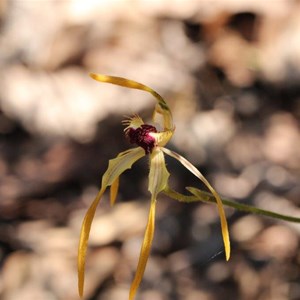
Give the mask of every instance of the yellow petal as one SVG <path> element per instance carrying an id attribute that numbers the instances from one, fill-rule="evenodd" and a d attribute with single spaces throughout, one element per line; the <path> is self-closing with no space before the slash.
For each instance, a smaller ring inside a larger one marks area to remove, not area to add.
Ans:
<path id="1" fill-rule="evenodd" d="M 117 194 L 118 194 L 119 184 L 119 177 L 117 177 L 117 178 L 112 184 L 110 190 L 110 202 L 111 206 L 113 206 L 116 200 Z"/>
<path id="2" fill-rule="evenodd" d="M 135 296 L 137 290 L 139 286 L 143 276 L 147 262 L 150 252 L 154 234 L 155 226 L 155 213 L 156 199 L 153 199 L 151 202 L 150 210 L 147 224 L 143 242 L 142 245 L 138 264 L 136 273 L 134 278 L 130 289 L 129 300 L 133 300 Z"/>
<path id="3" fill-rule="evenodd" d="M 221 223 L 221 227 L 224 245 L 225 251 L 226 260 L 229 260 L 230 256 L 230 243 L 228 227 L 226 218 L 222 202 L 218 194 L 215 190 L 197 168 L 194 166 L 187 160 L 183 157 L 177 153 L 166 148 L 161 148 L 164 152 L 177 160 L 204 183 L 210 191 L 214 196 L 216 200 L 217 205 Z"/>
<path id="4" fill-rule="evenodd" d="M 155 109 L 156 112 L 163 115 L 164 121 L 164 129 L 167 130 L 173 130 L 174 125 L 173 127 L 172 115 L 170 110 L 167 104 L 163 98 L 155 91 L 149 87 L 138 82 L 131 80 L 125 78 L 105 75 L 100 74 L 90 73 L 90 77 L 91 77 L 97 81 L 101 82 L 114 84 L 125 87 L 146 91 L 152 94 L 157 100 L 157 105 Z"/>
<path id="5" fill-rule="evenodd" d="M 85 266 L 85 261 L 87 249 L 87 245 L 89 237 L 91 225 L 94 217 L 97 206 L 105 190 L 106 189 L 101 189 L 97 195 L 91 206 L 89 208 L 86 214 L 82 224 L 79 243 L 78 250 L 78 289 L 80 297 L 84 296 L 83 295 L 84 284 Z"/>
<path id="6" fill-rule="evenodd" d="M 78 250 L 78 286 L 79 294 L 82 298 L 83 293 L 84 283 L 85 261 L 88 241 L 92 222 L 94 217 L 97 206 L 103 194 L 108 186 L 113 185 L 112 189 L 113 191 L 113 198 L 115 199 L 117 191 L 117 184 L 119 176 L 127 169 L 131 168 L 132 164 L 140 158 L 144 156 L 145 154 L 143 149 L 138 147 L 125 151 L 121 153 L 115 158 L 110 160 L 108 167 L 102 178 L 102 185 L 100 190 L 94 201 L 93 201 L 86 214 L 82 224 L 79 243 Z"/>
<path id="7" fill-rule="evenodd" d="M 159 147 L 154 149 L 150 155 L 150 165 L 149 180 L 149 184 L 148 188 L 152 195 L 151 204 L 148 222 L 142 246 L 138 265 L 135 277 L 133 281 L 131 286 L 129 299 L 133 300 L 144 273 L 146 265 L 149 255 L 154 233 L 155 210 L 156 198 L 159 192 L 165 189 L 168 183 L 169 173 L 166 168 L 165 164 L 164 155 Z"/>
<path id="8" fill-rule="evenodd" d="M 102 178 L 102 187 L 106 187 L 112 185 L 117 178 L 126 170 L 131 168 L 132 164 L 142 157 L 145 156 L 145 152 L 142 148 L 138 147 L 135 148 L 131 149 L 130 149 L 120 153 L 116 158 L 109 160 L 109 163 L 108 168 L 104 174 Z"/>
<path id="9" fill-rule="evenodd" d="M 166 187 L 168 183 L 168 179 L 170 175 L 167 169 L 165 164 L 164 153 L 162 152 L 160 147 L 158 147 L 153 149 L 152 153 L 150 155 L 150 163 L 149 182 L 148 189 L 152 195 L 152 198 L 156 198 L 159 192 L 163 191 Z"/>

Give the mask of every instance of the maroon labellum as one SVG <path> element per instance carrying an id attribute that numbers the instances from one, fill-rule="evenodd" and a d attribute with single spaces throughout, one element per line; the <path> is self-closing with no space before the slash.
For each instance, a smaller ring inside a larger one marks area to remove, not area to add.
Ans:
<path id="1" fill-rule="evenodd" d="M 157 131 L 155 127 L 151 125 L 146 124 L 142 124 L 141 126 L 135 129 L 131 127 L 127 128 L 125 132 L 126 135 L 129 139 L 130 143 L 135 144 L 136 144 L 144 149 L 146 154 L 147 154 L 151 153 L 153 149 L 156 145 L 156 141 L 154 137 L 149 133 L 153 132 L 156 133 Z"/>

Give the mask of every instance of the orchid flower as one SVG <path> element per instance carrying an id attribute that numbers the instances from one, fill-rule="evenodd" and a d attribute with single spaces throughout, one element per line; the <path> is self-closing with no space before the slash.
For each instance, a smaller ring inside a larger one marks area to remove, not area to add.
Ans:
<path id="1" fill-rule="evenodd" d="M 156 99 L 156 103 L 153 115 L 154 122 L 160 114 L 161 126 L 162 130 L 158 130 L 154 125 L 146 124 L 140 117 L 136 115 L 123 121 L 125 135 L 131 143 L 138 146 L 120 153 L 113 159 L 109 160 L 108 167 L 102 178 L 101 188 L 93 201 L 86 214 L 82 224 L 78 252 L 78 285 L 79 295 L 83 297 L 85 264 L 88 241 L 92 223 L 96 209 L 106 189 L 110 186 L 110 201 L 112 206 L 115 202 L 118 191 L 120 175 L 126 170 L 131 168 L 134 163 L 144 156 L 148 157 L 150 167 L 148 189 L 151 195 L 150 209 L 147 223 L 136 272 L 129 293 L 129 300 L 134 300 L 138 288 L 141 282 L 149 255 L 154 235 L 155 223 L 155 211 L 158 194 L 163 193 L 173 199 L 186 203 L 198 201 L 211 202 L 216 203 L 220 219 L 221 229 L 225 251 L 226 260 L 230 259 L 230 244 L 229 233 L 226 219 L 223 204 L 244 211 L 263 215 L 292 222 L 300 222 L 299 218 L 282 215 L 225 199 L 221 199 L 219 195 L 199 170 L 186 159 L 179 154 L 165 147 L 173 135 L 175 128 L 173 121 L 171 112 L 165 100 L 155 91 L 149 87 L 135 81 L 122 78 L 91 73 L 90 76 L 97 81 L 106 83 L 110 83 L 125 87 L 142 90 L 151 93 Z M 168 180 L 170 175 L 166 167 L 165 160 L 165 155 L 168 155 L 177 160 L 188 170 L 198 178 L 208 189 L 210 193 L 191 187 L 186 188 L 192 195 L 184 195 L 171 189 L 168 184 Z"/>
<path id="2" fill-rule="evenodd" d="M 154 121 L 158 115 L 162 115 L 162 131 L 157 130 L 153 125 L 145 124 L 141 118 L 136 115 L 122 122 L 126 127 L 124 131 L 131 144 L 137 144 L 138 147 L 119 153 L 116 158 L 110 160 L 107 169 L 102 178 L 102 182 L 100 190 L 88 210 L 83 221 L 80 238 L 78 253 L 78 282 L 79 294 L 83 297 L 85 262 L 88 242 L 91 226 L 98 204 L 107 188 L 110 187 L 110 199 L 112 206 L 116 199 L 119 183 L 119 177 L 125 170 L 130 169 L 135 162 L 144 156 L 148 156 L 150 167 L 148 189 L 151 195 L 150 209 L 143 242 L 141 247 L 140 256 L 135 276 L 130 289 L 129 299 L 133 300 L 144 273 L 153 240 L 155 224 L 155 210 L 158 194 L 169 190 L 168 181 L 170 175 L 166 167 L 165 160 L 165 155 L 168 155 L 176 159 L 186 168 L 203 182 L 214 196 L 216 201 L 220 217 L 226 260 L 230 258 L 230 244 L 227 223 L 221 199 L 216 191 L 198 169 L 187 160 L 179 154 L 164 147 L 171 138 L 174 132 L 174 128 L 171 112 L 166 102 L 159 94 L 149 87 L 137 82 L 123 78 L 96 74 L 93 73 L 89 75 L 94 79 L 101 82 L 110 83 L 126 87 L 146 91 L 150 93 L 156 98 L 157 102 L 154 110 L 153 117 Z"/>

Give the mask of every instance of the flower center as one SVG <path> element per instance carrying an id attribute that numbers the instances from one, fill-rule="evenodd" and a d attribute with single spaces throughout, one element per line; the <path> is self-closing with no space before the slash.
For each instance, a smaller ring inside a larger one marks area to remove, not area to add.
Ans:
<path id="1" fill-rule="evenodd" d="M 129 139 L 130 143 L 135 144 L 136 144 L 144 149 L 146 154 L 147 154 L 151 153 L 153 149 L 156 145 L 156 141 L 154 137 L 149 133 L 153 132 L 156 133 L 157 131 L 155 127 L 151 125 L 146 124 L 142 124 L 141 126 L 135 129 L 131 127 L 127 128 L 125 132 L 126 135 Z"/>

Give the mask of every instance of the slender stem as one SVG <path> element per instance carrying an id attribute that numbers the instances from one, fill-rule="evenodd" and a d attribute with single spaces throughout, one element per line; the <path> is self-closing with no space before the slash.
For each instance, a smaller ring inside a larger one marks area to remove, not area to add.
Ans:
<path id="1" fill-rule="evenodd" d="M 184 195 L 175 191 L 169 187 L 168 187 L 162 192 L 171 198 L 178 201 L 188 203 L 201 201 L 206 202 L 212 203 L 216 203 L 215 197 L 211 193 L 207 192 L 191 187 L 186 188 L 194 195 Z M 224 205 L 234 208 L 241 211 L 248 212 L 255 214 L 261 215 L 278 219 L 290 222 L 300 223 L 300 218 L 285 215 L 258 208 L 253 206 L 248 205 L 239 203 L 225 198 L 221 198 Z"/>

